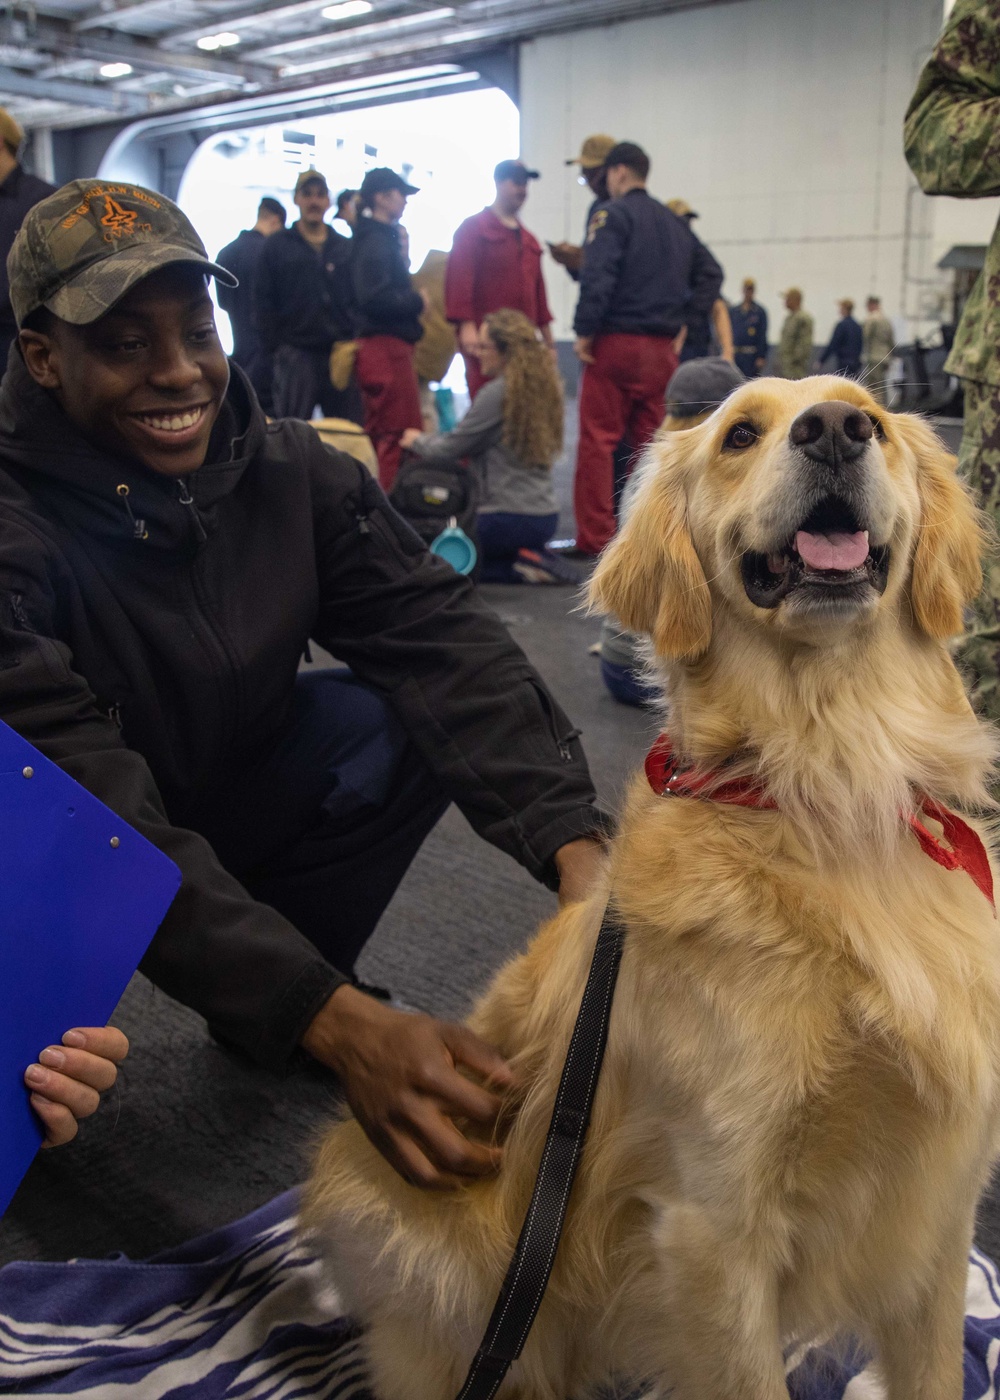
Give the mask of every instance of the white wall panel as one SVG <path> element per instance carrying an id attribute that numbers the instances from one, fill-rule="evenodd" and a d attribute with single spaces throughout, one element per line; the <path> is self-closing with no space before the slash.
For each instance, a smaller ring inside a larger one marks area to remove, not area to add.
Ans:
<path id="1" fill-rule="evenodd" d="M 760 296 L 775 319 L 783 314 L 779 294 L 787 285 L 802 285 L 821 339 L 835 322 L 835 299 L 880 293 L 889 314 L 897 318 L 934 317 L 946 282 L 932 264 L 952 242 L 987 242 L 998 212 L 994 201 L 929 200 L 917 191 L 902 154 L 902 120 L 919 71 L 942 25 L 942 0 L 746 0 L 530 41 L 521 47 L 522 152 L 545 176 L 532 189 L 525 220 L 541 238 L 579 241 L 589 196 L 563 164 L 588 133 L 602 131 L 641 143 L 653 160 L 650 188 L 659 198 L 685 197 L 702 216 L 696 228 L 726 268 L 725 295 L 736 300 L 743 276 L 755 276 Z M 576 288 L 551 261 L 545 270 L 560 335 L 569 335 Z"/>

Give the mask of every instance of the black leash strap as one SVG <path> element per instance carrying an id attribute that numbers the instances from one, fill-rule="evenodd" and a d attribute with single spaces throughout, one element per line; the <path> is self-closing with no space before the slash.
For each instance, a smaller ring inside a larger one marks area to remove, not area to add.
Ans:
<path id="1" fill-rule="evenodd" d="M 520 1355 L 542 1301 L 554 1263 L 576 1170 L 581 1156 L 606 1045 L 611 1008 L 624 943 L 624 927 L 608 907 L 604 915 L 581 1004 L 563 1070 L 536 1182 L 522 1231 L 481 1344 L 457 1400 L 492 1400 L 513 1361 Z"/>

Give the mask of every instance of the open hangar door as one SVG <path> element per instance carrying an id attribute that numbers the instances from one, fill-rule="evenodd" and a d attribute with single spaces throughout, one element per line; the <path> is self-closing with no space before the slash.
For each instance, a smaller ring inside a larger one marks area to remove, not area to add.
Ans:
<path id="1" fill-rule="evenodd" d="M 294 127 L 281 123 L 232 131 L 205 139 L 188 163 L 176 197 L 213 253 L 254 222 L 259 198 L 268 194 L 282 201 L 291 219 L 297 216 L 292 197 L 296 178 L 303 169 L 316 168 L 326 176 L 333 196 L 342 188 L 358 188 L 367 169 L 390 165 L 421 191 L 409 201 L 404 221 L 409 237 L 411 265 L 417 269 L 432 248 L 448 251 L 456 225 L 493 198 L 492 171 L 498 161 L 518 153 L 519 114 L 511 99 L 497 88 L 481 86 L 474 89 L 319 115 Z"/>

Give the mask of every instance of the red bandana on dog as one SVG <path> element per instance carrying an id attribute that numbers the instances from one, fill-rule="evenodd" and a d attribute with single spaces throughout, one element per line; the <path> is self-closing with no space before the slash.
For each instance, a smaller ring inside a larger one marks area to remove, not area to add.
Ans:
<path id="1" fill-rule="evenodd" d="M 941 824 L 948 846 L 943 845 L 913 814 L 907 819 L 924 852 L 940 865 L 949 870 L 963 869 L 995 908 L 992 872 L 984 846 L 978 835 L 958 816 L 929 797 L 924 795 L 920 801 L 921 812 Z M 654 793 L 699 797 L 707 785 L 716 781 L 717 773 L 699 773 L 695 770 L 680 771 L 674 757 L 669 735 L 661 734 L 646 756 L 645 773 Z M 758 782 L 752 778 L 744 777 L 716 784 L 709 795 L 709 800 L 763 810 L 777 810 L 777 803 L 763 792 Z"/>

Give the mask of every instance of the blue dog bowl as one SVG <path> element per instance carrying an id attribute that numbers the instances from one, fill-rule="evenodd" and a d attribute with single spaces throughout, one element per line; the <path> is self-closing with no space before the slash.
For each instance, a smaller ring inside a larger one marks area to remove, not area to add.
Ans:
<path id="1" fill-rule="evenodd" d="M 477 551 L 474 543 L 459 526 L 452 523 L 430 544 L 430 551 L 450 564 L 459 573 L 465 575 L 471 572 L 477 562 Z"/>

